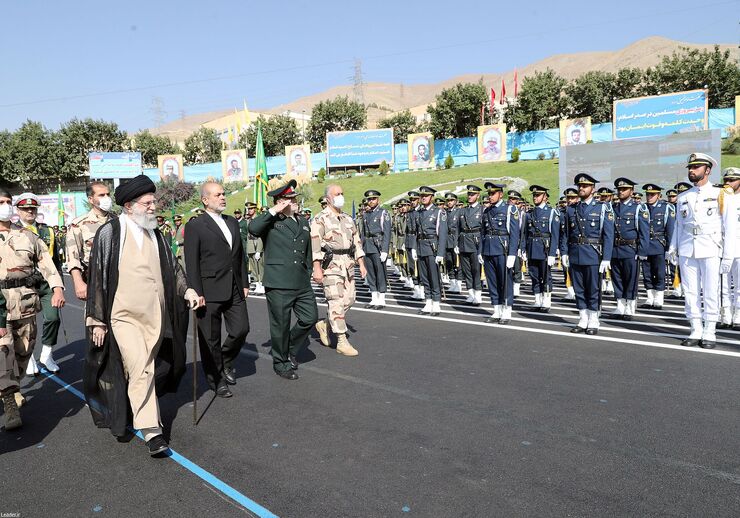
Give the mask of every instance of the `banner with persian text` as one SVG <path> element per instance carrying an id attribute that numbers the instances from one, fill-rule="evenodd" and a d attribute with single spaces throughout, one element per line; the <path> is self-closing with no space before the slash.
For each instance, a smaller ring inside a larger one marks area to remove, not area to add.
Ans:
<path id="1" fill-rule="evenodd" d="M 390 165 L 394 162 L 394 141 L 392 128 L 385 129 L 333 132 L 327 133 L 327 167 L 342 167 L 378 165 L 383 161 Z"/>
<path id="2" fill-rule="evenodd" d="M 692 90 L 683 92 L 637 98 L 617 100 L 613 102 L 613 140 L 623 139 L 662 136 L 672 134 L 708 130 L 708 96 L 706 90 Z"/>

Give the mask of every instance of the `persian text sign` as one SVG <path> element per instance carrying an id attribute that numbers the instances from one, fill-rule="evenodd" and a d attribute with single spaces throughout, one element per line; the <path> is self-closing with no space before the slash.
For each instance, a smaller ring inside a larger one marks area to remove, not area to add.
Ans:
<path id="1" fill-rule="evenodd" d="M 338 132 L 327 132 L 327 166 L 332 167 L 342 167 L 372 165 L 378 165 L 384 160 L 390 165 L 394 160 L 394 147 L 393 132 L 391 128 L 384 129 Z"/>
<path id="2" fill-rule="evenodd" d="M 89 162 L 89 176 L 93 179 L 101 179 L 132 178 L 142 173 L 142 160 L 140 152 L 91 152 L 88 154 Z"/>
<path id="3" fill-rule="evenodd" d="M 708 99 L 706 90 L 694 90 L 690 91 L 653 96 L 619 100 L 613 102 L 613 136 L 614 140 L 623 139 L 658 136 L 695 131 L 702 131 L 708 129 Z"/>

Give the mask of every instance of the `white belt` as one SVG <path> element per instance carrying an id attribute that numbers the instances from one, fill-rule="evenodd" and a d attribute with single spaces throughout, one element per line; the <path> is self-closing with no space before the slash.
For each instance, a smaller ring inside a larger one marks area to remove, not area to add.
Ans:
<path id="1" fill-rule="evenodd" d="M 690 224 L 686 224 L 684 227 L 685 231 L 693 236 L 707 235 L 710 236 L 721 234 L 721 229 L 716 229 L 708 231 L 704 230 L 701 226 Z"/>

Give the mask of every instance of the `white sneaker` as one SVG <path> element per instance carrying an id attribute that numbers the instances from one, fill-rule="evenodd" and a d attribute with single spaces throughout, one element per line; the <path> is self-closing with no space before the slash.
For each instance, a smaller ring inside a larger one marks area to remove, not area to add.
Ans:
<path id="1" fill-rule="evenodd" d="M 625 308 L 625 312 L 624 314 L 628 316 L 634 316 L 636 313 L 636 300 L 626 300 Z"/>
<path id="2" fill-rule="evenodd" d="M 482 290 L 475 290 L 474 293 L 474 304 L 481 304 L 482 302 Z"/>
<path id="3" fill-rule="evenodd" d="M 502 310 L 503 306 L 501 305 L 497 305 L 493 306 L 493 313 L 492 318 L 495 319 L 500 319 L 502 314 Z"/>
<path id="4" fill-rule="evenodd" d="M 612 315 L 618 316 L 622 316 L 625 314 L 626 310 L 626 306 L 627 302 L 626 299 L 617 299 L 617 305 L 616 309 L 612 312 Z"/>
<path id="5" fill-rule="evenodd" d="M 432 300 L 427 298 L 424 307 L 418 312 L 424 314 L 428 314 L 432 312 Z"/>
<path id="6" fill-rule="evenodd" d="M 587 324 L 589 329 L 594 329 L 598 330 L 600 326 L 598 311 L 588 310 L 588 324 Z"/>
<path id="7" fill-rule="evenodd" d="M 507 305 L 502 306 L 501 317 L 501 322 L 503 323 L 508 322 L 511 320 L 512 314 L 512 307 Z"/>
<path id="8" fill-rule="evenodd" d="M 54 373 L 59 372 L 60 368 L 59 367 L 54 360 L 52 354 L 52 350 L 53 346 L 43 345 L 41 353 L 39 359 L 39 363 L 43 365 L 49 372 Z"/>
<path id="9" fill-rule="evenodd" d="M 424 298 L 421 294 L 421 287 L 418 285 L 414 285 L 413 288 L 413 293 L 411 297 L 413 299 L 417 300 L 421 300 Z"/>
<path id="10" fill-rule="evenodd" d="M 31 356 L 28 363 L 26 371 L 26 375 L 31 376 L 36 376 L 40 373 L 35 359 L 32 354 Z"/>
<path id="11" fill-rule="evenodd" d="M 577 324 L 577 327 L 583 329 L 583 330 L 587 329 L 588 326 L 589 316 L 588 310 L 584 309 L 579 309 L 579 320 Z"/>
<path id="12" fill-rule="evenodd" d="M 655 298 L 656 290 L 651 289 L 647 289 L 647 296 L 646 300 L 644 304 L 652 307 L 655 303 Z"/>
<path id="13" fill-rule="evenodd" d="M 475 292 L 473 289 L 469 289 L 468 292 L 468 296 L 465 300 L 465 302 L 470 303 L 474 302 L 475 300 Z"/>
<path id="14" fill-rule="evenodd" d="M 552 293 L 551 292 L 547 292 L 543 294 L 543 299 L 542 308 L 550 309 L 551 307 L 551 297 Z"/>
<path id="15" fill-rule="evenodd" d="M 440 302 L 438 301 L 433 301 L 432 304 L 431 309 L 431 313 L 437 315 L 439 315 L 441 312 Z"/>
<path id="16" fill-rule="evenodd" d="M 386 298 L 386 293 L 378 293 L 378 297 L 376 301 L 376 305 L 380 307 L 385 307 L 386 303 L 385 296 Z"/>
<path id="17" fill-rule="evenodd" d="M 657 291 L 656 289 L 653 304 L 653 308 L 658 309 L 662 309 L 664 302 L 664 291 Z"/>
<path id="18" fill-rule="evenodd" d="M 542 307 L 543 303 L 543 294 L 541 293 L 537 293 L 535 294 L 534 295 L 534 302 L 533 307 L 538 309 Z"/>

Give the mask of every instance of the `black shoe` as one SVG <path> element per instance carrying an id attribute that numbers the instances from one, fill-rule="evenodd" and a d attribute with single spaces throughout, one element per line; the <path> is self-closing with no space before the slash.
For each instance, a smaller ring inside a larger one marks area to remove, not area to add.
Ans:
<path id="1" fill-rule="evenodd" d="M 653 304 L 652 309 L 657 310 L 662 310 L 663 308 L 663 306 L 661 305 L 654 305 Z"/>
<path id="2" fill-rule="evenodd" d="M 622 316 L 622 320 L 625 321 L 632 321 L 634 316 L 625 314 L 625 315 Z"/>
<path id="3" fill-rule="evenodd" d="M 291 369 L 292 370 L 284 371 L 275 371 L 276 374 L 281 377 L 288 380 L 295 380 L 299 379 L 298 375 Z"/>
<path id="4" fill-rule="evenodd" d="M 292 369 L 294 370 L 298 369 L 299 365 L 299 363 L 294 355 L 290 354 L 289 355 L 289 359 L 291 366 Z"/>
<path id="5" fill-rule="evenodd" d="M 585 334 L 588 335 L 594 335 L 598 334 L 598 329 L 592 328 L 588 328 L 585 330 Z"/>
<path id="6" fill-rule="evenodd" d="M 569 331 L 572 333 L 582 333 L 586 331 L 586 329 L 576 326 Z"/>
<path id="7" fill-rule="evenodd" d="M 161 434 L 157 435 L 148 441 L 146 443 L 150 455 L 153 456 L 157 455 L 166 451 L 170 448 L 167 443 Z"/>
<path id="8" fill-rule="evenodd" d="M 236 383 L 235 371 L 234 367 L 229 369 L 225 369 L 223 375 L 224 378 L 227 384 L 231 385 L 235 385 Z"/>
<path id="9" fill-rule="evenodd" d="M 737 324 L 733 324 L 732 329 L 736 331 L 740 331 L 740 323 L 735 323 Z"/>
<path id="10" fill-rule="evenodd" d="M 216 390 L 216 394 L 218 397 L 225 398 L 229 398 L 233 396 L 233 394 L 230 390 L 227 384 L 223 379 L 222 381 L 218 386 Z"/>
<path id="11" fill-rule="evenodd" d="M 656 307 L 651 303 L 644 302 L 646 303 L 642 303 L 638 306 L 641 308 L 648 309 L 653 309 Z"/>
<path id="12" fill-rule="evenodd" d="M 510 320 L 508 319 L 501 319 L 500 321 L 499 319 L 499 324 L 504 325 L 508 325 L 510 322 Z"/>
<path id="13" fill-rule="evenodd" d="M 716 345 L 715 341 L 704 340 L 702 339 L 699 344 L 700 347 L 706 349 L 714 349 Z"/>
<path id="14" fill-rule="evenodd" d="M 719 322 L 719 323 L 716 324 L 716 328 L 719 329 L 730 329 L 732 328 L 732 324 Z"/>
<path id="15" fill-rule="evenodd" d="M 548 307 L 540 307 L 539 310 L 539 312 L 544 313 L 548 313 L 550 312 L 550 308 Z"/>
<path id="16" fill-rule="evenodd" d="M 696 346 L 700 344 L 700 340 L 698 339 L 694 339 L 686 338 L 681 341 L 681 345 L 683 346 L 690 347 Z"/>
<path id="17" fill-rule="evenodd" d="M 376 308 L 374 304 L 370 303 L 366 304 L 364 306 L 365 309 L 374 309 Z"/>

